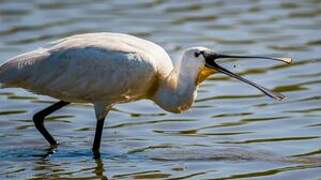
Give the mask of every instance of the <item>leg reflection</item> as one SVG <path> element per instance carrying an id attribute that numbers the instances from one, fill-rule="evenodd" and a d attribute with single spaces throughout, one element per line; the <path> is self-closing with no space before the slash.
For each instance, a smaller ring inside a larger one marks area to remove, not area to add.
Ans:
<path id="1" fill-rule="evenodd" d="M 99 158 L 100 159 L 95 159 L 96 166 L 94 170 L 94 172 L 96 175 L 98 177 L 103 180 L 107 180 L 108 179 L 107 176 L 106 176 L 102 173 L 104 173 L 104 166 L 103 161 Z"/>
<path id="2" fill-rule="evenodd" d="M 33 169 L 35 179 L 69 179 L 66 177 L 78 177 L 74 179 L 98 179 L 107 180 L 108 178 L 104 174 L 105 172 L 103 160 L 100 158 L 100 153 L 98 152 L 94 153 L 94 157 L 92 160 L 88 151 L 64 151 L 62 150 L 58 153 L 52 157 L 50 156 L 57 152 L 57 148 L 53 147 L 45 150 L 41 153 L 33 156 L 37 158 L 33 161 L 34 165 Z M 82 162 L 90 163 L 92 167 L 85 166 L 84 167 Z M 79 167 L 77 165 L 79 161 Z M 79 172 L 81 175 L 83 176 L 79 176 Z"/>

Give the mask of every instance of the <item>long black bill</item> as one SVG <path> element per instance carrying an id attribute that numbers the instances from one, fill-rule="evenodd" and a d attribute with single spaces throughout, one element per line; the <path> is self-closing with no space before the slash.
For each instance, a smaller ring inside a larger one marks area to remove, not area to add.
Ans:
<path id="1" fill-rule="evenodd" d="M 272 92 L 272 91 L 264 87 L 246 79 L 233 73 L 230 71 L 218 65 L 215 61 L 216 59 L 225 58 L 254 58 L 267 59 L 281 61 L 288 63 L 291 63 L 293 59 L 289 58 L 275 58 L 260 56 L 237 56 L 227 55 L 217 54 L 216 53 L 212 54 L 204 55 L 206 60 L 206 66 L 210 68 L 212 68 L 219 72 L 223 73 L 229 76 L 233 77 L 258 89 L 268 96 L 277 100 L 282 100 L 286 97 L 285 96 L 281 94 L 276 92 Z"/>
<path id="2" fill-rule="evenodd" d="M 290 64 L 292 61 L 292 59 L 290 58 L 281 58 L 273 57 L 257 56 L 240 56 L 230 55 L 216 54 L 216 59 L 223 58 L 240 58 L 255 59 L 267 59 L 271 60 L 280 61 Z"/>

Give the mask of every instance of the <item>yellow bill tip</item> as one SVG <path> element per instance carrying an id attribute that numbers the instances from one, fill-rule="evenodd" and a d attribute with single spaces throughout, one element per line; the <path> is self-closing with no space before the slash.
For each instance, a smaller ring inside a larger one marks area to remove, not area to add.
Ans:
<path id="1" fill-rule="evenodd" d="M 292 63 L 292 58 L 277 58 L 280 59 L 282 61 L 283 61 L 289 64 Z"/>

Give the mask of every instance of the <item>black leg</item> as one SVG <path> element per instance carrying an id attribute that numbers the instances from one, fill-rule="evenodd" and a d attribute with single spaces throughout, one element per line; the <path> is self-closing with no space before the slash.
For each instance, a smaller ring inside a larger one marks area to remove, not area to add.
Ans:
<path id="1" fill-rule="evenodd" d="M 99 150 L 101 142 L 102 132 L 103 132 L 104 122 L 105 118 L 97 120 L 96 127 L 96 129 L 94 141 L 92 150 L 94 153 L 95 154 L 99 154 Z"/>
<path id="2" fill-rule="evenodd" d="M 44 121 L 45 117 L 57 110 L 71 103 L 68 102 L 60 101 L 44 109 L 37 113 L 33 116 L 33 121 L 35 125 L 35 126 L 39 131 L 45 138 L 50 144 L 50 145 L 54 146 L 58 144 L 57 143 L 56 141 L 50 134 L 46 129 L 44 126 Z"/>
<path id="3" fill-rule="evenodd" d="M 96 128 L 94 141 L 92 149 L 94 157 L 94 159 L 100 159 L 100 153 L 99 151 L 101 142 L 102 132 L 103 134 L 104 122 L 106 117 L 108 113 L 111 108 L 111 106 L 104 103 L 102 103 L 96 102 L 98 103 L 94 103 L 94 107 L 96 116 Z"/>

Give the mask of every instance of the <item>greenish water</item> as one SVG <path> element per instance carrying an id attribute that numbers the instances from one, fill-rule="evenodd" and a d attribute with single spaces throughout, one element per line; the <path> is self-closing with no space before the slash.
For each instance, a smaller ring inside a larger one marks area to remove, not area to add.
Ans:
<path id="1" fill-rule="evenodd" d="M 95 121 L 93 109 L 90 105 L 73 104 L 53 114 L 47 121 L 47 127 L 61 143 L 55 152 L 50 151 L 47 144 L 34 127 L 31 118 L 34 113 L 56 101 L 48 97 L 35 95 L 20 89 L 0 89 L 0 179 L 170 179 L 319 179 L 321 175 L 321 95 L 320 91 L 321 83 L 321 1 L 315 0 L 260 0 L 239 0 L 233 1 L 213 0 L 191 1 L 158 0 L 150 1 L 119 1 L 85 0 L 63 1 L 35 0 L 26 1 L 0 0 L 0 62 L 20 53 L 44 46 L 48 46 L 48 42 L 73 34 L 88 32 L 108 31 L 129 33 L 158 43 L 168 51 L 173 59 L 179 58 L 184 48 L 196 45 L 207 46 L 220 52 L 236 54 L 252 54 L 294 57 L 293 65 L 286 65 L 275 62 L 247 60 L 237 60 L 221 62 L 227 68 L 243 76 L 284 94 L 289 98 L 285 101 L 279 102 L 269 99 L 253 88 L 220 74 L 213 76 L 201 86 L 197 100 L 191 110 L 183 114 L 173 114 L 165 112 L 149 101 L 143 101 L 127 104 L 117 105 L 109 115 L 103 135 L 102 156 L 100 160 L 92 159 L 91 147 L 94 135 Z"/>

